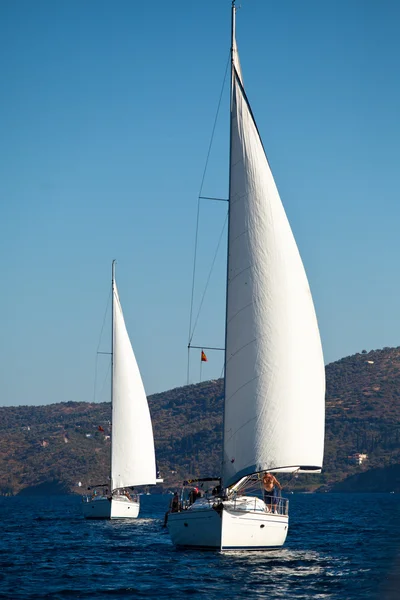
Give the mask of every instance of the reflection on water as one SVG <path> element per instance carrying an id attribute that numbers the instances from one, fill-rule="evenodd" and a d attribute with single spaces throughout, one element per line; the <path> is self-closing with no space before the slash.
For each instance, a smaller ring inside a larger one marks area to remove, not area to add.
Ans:
<path id="1" fill-rule="evenodd" d="M 223 552 L 223 556 L 228 563 L 227 568 L 236 570 L 235 578 L 241 578 L 246 582 L 246 575 L 251 572 L 251 583 L 244 583 L 244 589 L 252 594 L 266 597 L 272 594 L 274 598 L 300 598 L 304 597 L 321 598 L 331 598 L 335 597 L 331 578 L 347 577 L 351 568 L 344 568 L 343 561 L 327 553 L 322 553 L 310 550 L 297 550 L 289 548 L 283 548 L 279 550 L 254 552 L 241 551 L 237 552 Z M 296 593 L 301 590 L 299 597 Z"/>

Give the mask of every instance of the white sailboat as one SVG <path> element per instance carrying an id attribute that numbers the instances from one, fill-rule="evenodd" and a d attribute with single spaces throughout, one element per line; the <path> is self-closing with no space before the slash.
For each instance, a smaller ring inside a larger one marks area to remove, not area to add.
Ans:
<path id="1" fill-rule="evenodd" d="M 143 485 L 153 485 L 157 483 L 154 443 L 151 419 L 147 399 L 139 370 L 126 328 L 115 279 L 115 260 L 112 264 L 112 371 L 111 396 L 112 408 L 111 466 L 109 491 L 103 485 L 103 494 L 92 494 L 83 498 L 83 513 L 85 518 L 100 519 L 137 518 L 140 508 L 139 495 L 133 492 L 132 487 Z"/>
<path id="2" fill-rule="evenodd" d="M 235 0 L 232 4 L 232 45 L 230 164 L 226 326 L 222 473 L 220 489 L 213 496 L 200 498 L 190 505 L 168 514 L 168 527 L 174 545 L 221 549 L 263 549 L 283 546 L 287 535 L 289 519 L 288 500 L 282 498 L 275 506 L 245 491 L 266 473 L 318 473 L 322 469 L 324 444 L 325 394 L 325 371 L 319 331 L 310 289 L 298 249 L 276 187 L 244 87 L 235 38 Z"/>

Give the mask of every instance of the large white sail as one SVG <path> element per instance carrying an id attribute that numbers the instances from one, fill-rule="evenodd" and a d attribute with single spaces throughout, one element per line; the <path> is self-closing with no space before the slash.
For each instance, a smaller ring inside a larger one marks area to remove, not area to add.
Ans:
<path id="1" fill-rule="evenodd" d="M 139 485 L 156 484 L 156 471 L 153 433 L 149 409 L 145 392 L 141 377 L 126 328 L 116 285 L 114 281 L 113 316 L 113 373 L 112 396 L 112 436 L 111 481 L 112 489 Z"/>
<path id="2" fill-rule="evenodd" d="M 322 468 L 324 439 L 324 412 L 325 378 L 323 357 L 317 321 L 309 286 L 300 255 L 274 181 L 255 122 L 242 85 L 236 46 L 234 41 L 234 57 L 231 126 L 230 207 L 229 227 L 225 390 L 223 483 L 227 487 L 246 475 L 265 470 L 296 471 L 314 471 Z"/>

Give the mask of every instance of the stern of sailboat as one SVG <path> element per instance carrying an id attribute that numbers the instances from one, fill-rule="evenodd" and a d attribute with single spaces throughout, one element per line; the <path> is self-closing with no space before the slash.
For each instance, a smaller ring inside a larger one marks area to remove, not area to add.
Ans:
<path id="1" fill-rule="evenodd" d="M 206 548 L 224 550 L 261 550 L 277 548 L 284 544 L 288 529 L 288 521 L 289 501 L 285 498 L 276 496 L 269 506 L 260 496 L 260 481 L 257 477 L 258 487 L 257 490 L 253 479 L 249 483 L 245 496 L 243 487 L 240 492 L 231 492 L 229 496 L 221 492 L 216 486 L 200 492 L 198 486 L 202 480 L 198 479 L 183 487 L 178 504 L 170 509 L 167 520 L 168 529 L 173 543 L 179 547 Z"/>

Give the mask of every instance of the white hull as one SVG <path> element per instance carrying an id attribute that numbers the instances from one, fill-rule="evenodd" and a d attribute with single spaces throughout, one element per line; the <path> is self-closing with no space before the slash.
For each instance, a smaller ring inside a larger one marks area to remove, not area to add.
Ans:
<path id="1" fill-rule="evenodd" d="M 90 499 L 83 499 L 82 508 L 84 517 L 88 519 L 104 519 L 133 518 L 137 518 L 139 513 L 140 505 L 139 501 L 132 501 L 125 497 L 122 496 L 118 498 L 109 499 L 105 497 L 102 497 Z"/>
<path id="2" fill-rule="evenodd" d="M 253 550 L 271 549 L 282 546 L 286 539 L 288 528 L 288 516 L 283 514 L 276 514 L 268 511 L 266 505 L 261 500 L 250 497 L 244 497 L 237 501 L 224 501 L 221 508 L 217 510 L 206 501 L 197 501 L 187 510 L 181 512 L 168 514 L 168 526 L 172 541 L 177 546 L 217 549 L 222 550 L 244 549 Z"/>

